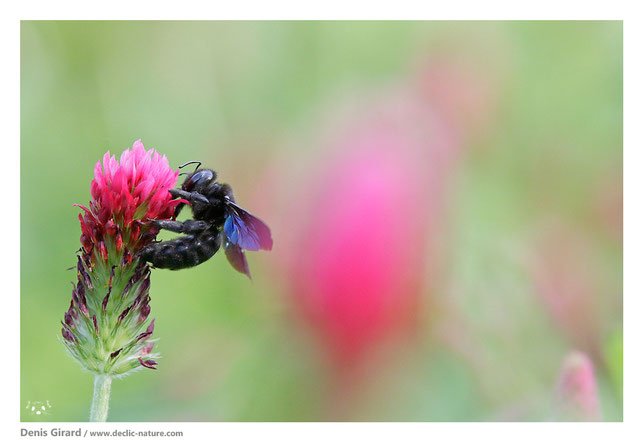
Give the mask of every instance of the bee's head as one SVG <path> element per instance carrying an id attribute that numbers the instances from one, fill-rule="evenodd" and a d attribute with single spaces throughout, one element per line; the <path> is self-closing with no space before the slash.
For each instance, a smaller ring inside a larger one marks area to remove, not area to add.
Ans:
<path id="1" fill-rule="evenodd" d="M 190 192 L 195 191 L 199 191 L 212 182 L 216 179 L 216 175 L 215 171 L 208 169 L 198 169 L 192 173 L 187 176 L 182 185 L 182 190 Z"/>

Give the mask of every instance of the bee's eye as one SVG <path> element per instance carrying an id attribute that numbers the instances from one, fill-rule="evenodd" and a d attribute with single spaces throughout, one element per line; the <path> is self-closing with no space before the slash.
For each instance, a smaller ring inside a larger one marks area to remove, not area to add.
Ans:
<path id="1" fill-rule="evenodd" d="M 182 187 L 185 191 L 192 191 L 197 185 L 210 182 L 214 177 L 213 171 L 209 170 L 199 170 L 187 178 Z"/>

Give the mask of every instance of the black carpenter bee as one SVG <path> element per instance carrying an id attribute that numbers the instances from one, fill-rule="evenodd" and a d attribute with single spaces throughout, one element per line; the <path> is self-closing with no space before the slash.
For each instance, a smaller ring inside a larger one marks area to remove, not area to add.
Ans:
<path id="1" fill-rule="evenodd" d="M 223 245 L 227 259 L 236 270 L 250 277 L 250 273 L 244 250 L 272 250 L 271 231 L 265 223 L 236 204 L 231 187 L 227 184 L 216 183 L 217 173 L 209 169 L 199 169 L 201 162 L 188 162 L 180 167 L 193 163 L 198 163 L 196 170 L 187 176 L 180 189 L 173 189 L 168 192 L 175 198 L 182 198 L 190 203 L 194 219 L 181 222 L 173 220 L 151 220 L 153 224 L 159 228 L 186 235 L 167 241 L 158 242 L 147 246 L 139 253 L 139 257 L 157 267 L 175 270 L 197 266 L 212 257 L 219 249 Z M 186 204 L 181 203 L 175 208 L 175 219 Z"/>

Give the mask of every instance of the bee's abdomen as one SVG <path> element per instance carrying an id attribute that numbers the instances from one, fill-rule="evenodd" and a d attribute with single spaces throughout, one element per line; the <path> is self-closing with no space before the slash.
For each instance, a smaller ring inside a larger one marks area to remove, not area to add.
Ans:
<path id="1" fill-rule="evenodd" d="M 197 235 L 189 235 L 180 237 L 176 239 L 150 245 L 143 249 L 139 256 L 156 267 L 174 270 L 192 267 L 204 262 L 210 258 L 216 253 L 220 246 L 220 239 L 217 232 L 208 231 Z"/>

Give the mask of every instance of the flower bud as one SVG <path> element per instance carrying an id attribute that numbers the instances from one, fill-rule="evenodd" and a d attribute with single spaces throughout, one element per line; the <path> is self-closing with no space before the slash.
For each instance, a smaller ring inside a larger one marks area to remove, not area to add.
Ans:
<path id="1" fill-rule="evenodd" d="M 567 420 L 597 421 L 601 419 L 601 412 L 593 365 L 587 355 L 578 351 L 574 351 L 567 356 L 563 364 L 560 374 L 557 389 L 556 408 L 558 412 L 558 419 Z"/>

